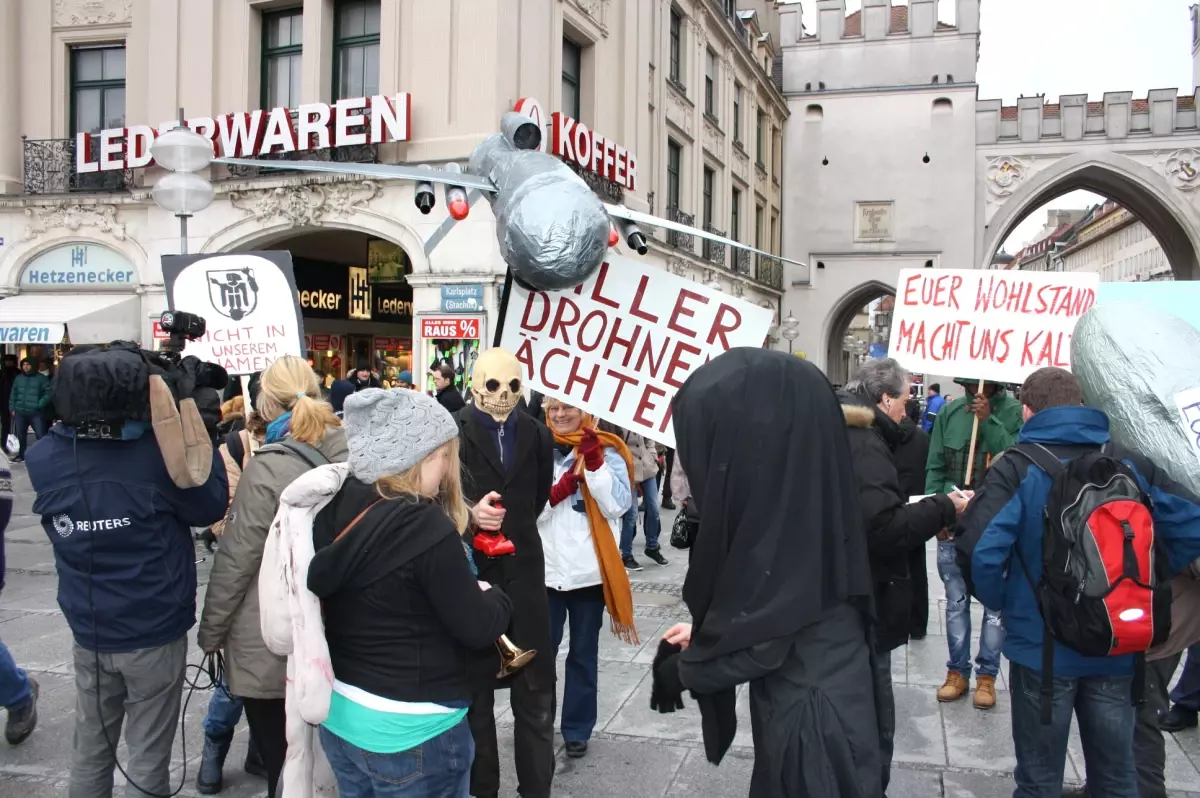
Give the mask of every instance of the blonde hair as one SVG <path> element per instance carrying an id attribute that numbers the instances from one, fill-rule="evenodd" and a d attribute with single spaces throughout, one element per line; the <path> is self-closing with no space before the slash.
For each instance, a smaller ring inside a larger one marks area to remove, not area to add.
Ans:
<path id="1" fill-rule="evenodd" d="M 341 423 L 328 403 L 321 399 L 317 376 L 306 361 L 296 356 L 285 356 L 278 359 L 262 373 L 256 410 L 266 422 L 272 421 L 287 412 L 292 412 L 290 437 L 298 441 L 312 445 L 321 441 L 329 427 L 340 427 Z"/>
<path id="2" fill-rule="evenodd" d="M 444 510 L 460 534 L 464 533 L 469 523 L 469 510 L 463 496 L 459 455 L 459 439 L 454 438 L 424 458 L 418 464 L 399 474 L 381 478 L 374 485 L 382 499 L 391 500 L 414 496 L 434 499 Z M 447 447 L 449 452 L 447 468 L 436 495 L 431 496 L 422 491 L 421 469 L 426 460 L 436 455 Z"/>

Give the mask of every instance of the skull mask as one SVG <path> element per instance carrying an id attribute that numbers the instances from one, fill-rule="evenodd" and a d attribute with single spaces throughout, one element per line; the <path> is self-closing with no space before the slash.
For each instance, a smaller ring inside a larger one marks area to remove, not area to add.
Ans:
<path id="1" fill-rule="evenodd" d="M 498 422 L 504 422 L 513 410 L 522 394 L 522 385 L 520 364 L 513 354 L 499 348 L 491 348 L 481 354 L 474 365 L 471 381 L 471 390 L 476 406 Z"/>

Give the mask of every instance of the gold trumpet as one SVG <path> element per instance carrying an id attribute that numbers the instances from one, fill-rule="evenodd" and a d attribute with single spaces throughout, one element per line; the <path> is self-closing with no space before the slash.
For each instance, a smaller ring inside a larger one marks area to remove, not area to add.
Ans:
<path id="1" fill-rule="evenodd" d="M 495 678 L 502 679 L 508 677 L 532 661 L 537 654 L 536 650 L 524 650 L 518 647 L 505 635 L 501 635 L 495 644 L 501 658 L 501 669 Z"/>

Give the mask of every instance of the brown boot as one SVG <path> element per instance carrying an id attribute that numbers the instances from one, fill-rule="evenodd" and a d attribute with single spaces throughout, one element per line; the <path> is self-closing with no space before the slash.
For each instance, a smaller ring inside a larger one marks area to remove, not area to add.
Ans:
<path id="1" fill-rule="evenodd" d="M 996 702 L 995 681 L 995 676 L 981 675 L 977 677 L 973 703 L 976 709 L 987 710 L 994 707 Z"/>
<path id="2" fill-rule="evenodd" d="M 963 675 L 956 671 L 950 670 L 947 674 L 945 682 L 937 692 L 937 700 L 940 702 L 950 702 L 958 700 L 968 692 L 969 688 L 969 682 Z"/>

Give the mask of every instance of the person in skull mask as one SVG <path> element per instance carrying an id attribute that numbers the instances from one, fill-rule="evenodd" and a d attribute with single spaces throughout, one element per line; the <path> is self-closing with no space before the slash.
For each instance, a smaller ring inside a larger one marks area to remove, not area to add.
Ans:
<path id="1" fill-rule="evenodd" d="M 548 798 L 554 769 L 553 729 L 555 689 L 555 667 L 550 638 L 550 621 L 543 550 L 537 522 L 550 497 L 553 472 L 553 439 L 548 429 L 525 413 L 514 410 L 523 388 L 519 361 L 506 350 L 491 348 L 479 356 L 470 382 L 474 403 L 458 412 L 464 492 L 472 508 L 473 524 L 465 535 L 472 545 L 481 580 L 502 588 L 512 600 L 514 614 L 508 636 L 517 647 L 539 652 L 531 662 L 510 678 L 498 681 L 499 658 L 492 659 L 490 672 L 484 672 L 467 717 L 477 749 L 471 777 L 471 795 L 481 798 L 499 794 L 499 757 L 494 716 L 494 690 L 509 688 L 514 722 L 515 760 L 519 794 L 528 798 Z"/>

